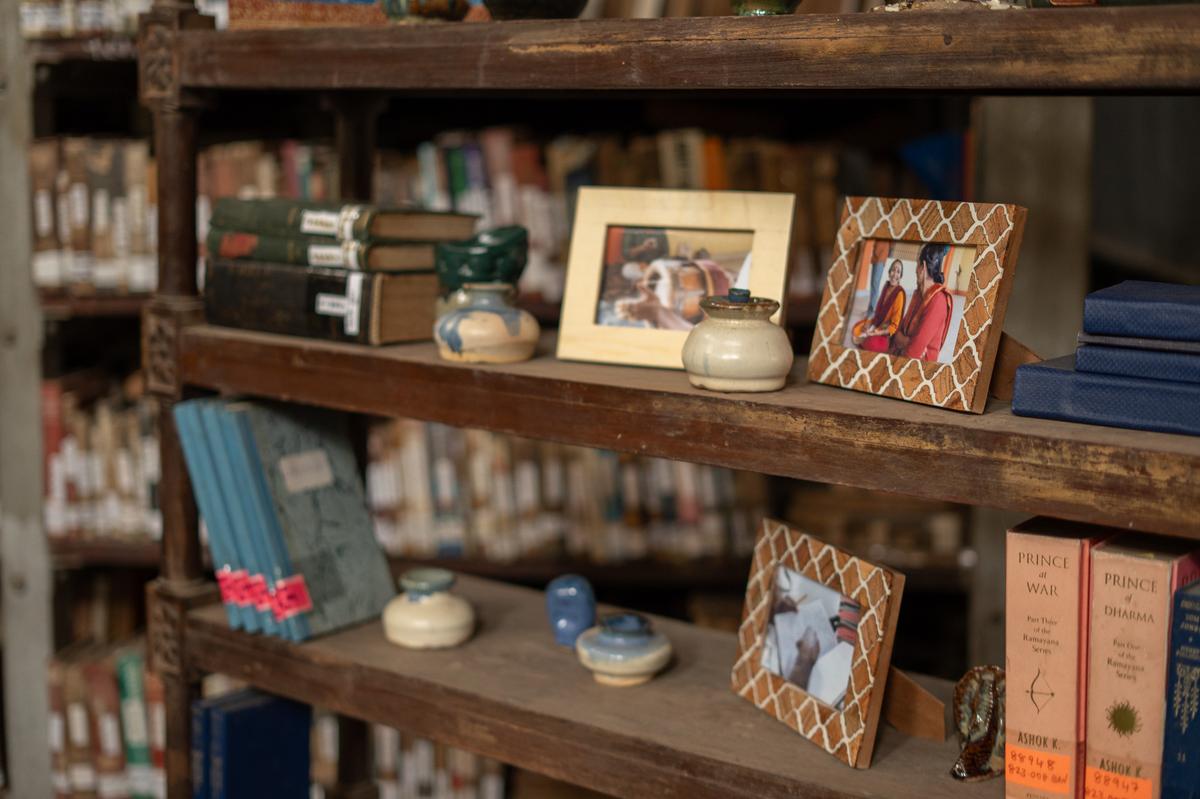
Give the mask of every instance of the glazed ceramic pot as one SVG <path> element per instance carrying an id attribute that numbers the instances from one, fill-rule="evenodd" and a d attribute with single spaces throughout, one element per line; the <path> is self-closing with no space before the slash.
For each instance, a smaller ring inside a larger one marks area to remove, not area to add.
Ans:
<path id="1" fill-rule="evenodd" d="M 742 16 L 761 16 L 787 14 L 791 14 L 795 12 L 801 0 L 734 0 L 733 7 L 735 14 Z"/>
<path id="2" fill-rule="evenodd" d="M 721 392 L 766 392 L 783 388 L 793 362 L 792 348 L 786 333 L 781 327 L 771 322 L 770 318 L 780 307 L 777 301 L 751 296 L 746 290 L 732 289 L 728 295 L 707 297 L 700 303 L 707 316 L 689 332 L 682 353 L 682 361 L 693 386 Z"/>
<path id="3" fill-rule="evenodd" d="M 553 633 L 557 643 L 562 646 L 573 647 L 580 634 L 595 624 L 596 601 L 592 587 L 586 579 L 577 575 L 569 574 L 557 577 L 546 587 L 546 610 Z"/>
<path id="4" fill-rule="evenodd" d="M 383 624 L 387 640 L 404 647 L 415 649 L 453 648 L 469 639 L 474 630 L 475 614 L 469 602 L 449 592 L 455 580 L 454 574 L 444 569 L 419 568 L 407 571 L 400 577 L 400 584 L 405 592 L 390 601 L 383 611 Z"/>
<path id="5" fill-rule="evenodd" d="M 474 237 L 463 241 L 438 243 L 435 248 L 435 269 L 443 290 L 449 293 L 457 292 L 467 283 L 503 282 L 515 285 L 526 265 L 528 256 L 528 231 L 522 226 L 505 226 L 481 232 Z"/>
<path id="6" fill-rule="evenodd" d="M 391 20 L 427 19 L 460 20 L 465 17 L 470 8 L 469 0 L 380 0 L 385 12 Z"/>
<path id="7" fill-rule="evenodd" d="M 636 613 L 616 613 L 603 616 L 599 624 L 580 635 L 575 645 L 578 658 L 585 667 L 592 671 L 596 681 L 605 685 L 620 687 L 635 686 L 646 682 L 669 663 L 672 652 L 670 642 L 660 633 L 654 631 L 648 619 Z"/>
<path id="8" fill-rule="evenodd" d="M 441 357 L 445 360 L 476 363 L 511 363 L 529 359 L 535 350 L 539 334 L 539 326 L 531 314 L 512 305 L 513 287 L 506 283 L 489 283 L 469 283 L 464 286 L 465 304 L 447 311 L 437 318 L 434 328 L 434 336 Z"/>
<path id="9" fill-rule="evenodd" d="M 573 18 L 578 16 L 587 4 L 587 0 L 485 0 L 485 4 L 495 20 L 546 18 Z"/>

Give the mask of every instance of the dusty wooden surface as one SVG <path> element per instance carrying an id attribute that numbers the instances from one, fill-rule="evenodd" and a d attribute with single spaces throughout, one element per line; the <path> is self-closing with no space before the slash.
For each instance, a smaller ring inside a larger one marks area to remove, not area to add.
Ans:
<path id="1" fill-rule="evenodd" d="M 1058 10 L 884 13 L 746 18 L 730 17 L 517 22 L 465 25 L 419 25 L 361 28 L 185 33 L 180 58 L 180 79 L 183 86 L 284 89 L 504 90 L 692 90 L 769 89 L 861 91 L 878 90 L 1089 92 L 1112 90 L 1194 89 L 1200 85 L 1200 9 L 1193 7 L 1143 7 Z"/>
<path id="2" fill-rule="evenodd" d="M 371 348 L 202 326 L 184 333 L 181 354 L 181 379 L 201 386 L 380 415 L 406 416 L 533 437 L 979 505 L 985 505 L 1200 538 L 1200 480 L 1200 439 L 1017 417 L 1003 403 L 993 402 L 983 415 L 972 416 L 805 382 L 802 358 L 783 392 L 755 395 L 722 395 L 690 387 L 683 372 L 562 362 L 550 357 L 554 344 L 548 335 L 534 361 L 500 367 L 471 367 L 440 362 L 433 343 Z"/>
<path id="3" fill-rule="evenodd" d="M 958 751 L 954 740 L 932 743 L 883 728 L 870 770 L 851 770 L 737 696 L 730 690 L 730 671 L 736 648 L 735 636 L 662 619 L 654 622 L 671 640 L 677 656 L 668 671 L 644 686 L 623 690 L 598 685 L 568 650 L 555 645 L 546 621 L 542 593 L 464 576 L 456 588 L 474 604 L 481 621 L 475 637 L 459 649 L 425 652 L 405 650 L 387 642 L 377 621 L 301 645 L 230 631 L 219 605 L 193 612 L 190 617 L 187 648 L 192 665 L 242 678 L 271 691 L 482 753 L 553 777 L 624 797 L 761 798 L 782 796 L 953 799 L 1001 796 L 1002 784 L 962 785 L 947 775 Z M 932 680 L 944 697 L 950 684 Z"/>
<path id="4" fill-rule="evenodd" d="M 49 797 L 48 705 L 45 674 L 52 643 L 52 627 L 50 566 L 42 524 L 42 454 L 40 401 L 42 322 L 37 295 L 32 284 L 27 150 L 31 134 L 32 68 L 27 61 L 18 23 L 18 0 L 0 0 L 0 177 L 0 239 L 3 243 L 3 256 L 0 260 L 0 453 L 0 577 L 2 581 L 4 705 L 9 788 L 11 796 Z"/>

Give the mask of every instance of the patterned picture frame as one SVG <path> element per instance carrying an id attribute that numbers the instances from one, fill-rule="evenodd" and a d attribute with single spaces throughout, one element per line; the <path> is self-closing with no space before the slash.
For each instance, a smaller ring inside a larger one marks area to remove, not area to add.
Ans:
<path id="1" fill-rule="evenodd" d="M 1016 205 L 859 197 L 848 197 L 845 204 L 817 320 L 807 371 L 810 381 L 956 410 L 981 414 L 985 407 L 1027 211 Z M 914 243 L 940 243 L 975 247 L 975 256 L 962 303 L 962 322 L 958 327 L 951 362 L 945 363 L 843 346 L 857 279 L 855 265 L 863 258 L 862 250 L 872 239 Z"/>
<path id="2" fill-rule="evenodd" d="M 882 708 L 904 582 L 903 575 L 859 558 L 778 521 L 766 519 L 756 542 L 738 637 L 738 655 L 732 670 L 732 685 L 734 692 L 855 769 L 869 767 Z M 847 688 L 840 711 L 768 669 L 763 656 L 775 592 L 775 584 L 781 565 L 854 601 L 860 608 Z"/>

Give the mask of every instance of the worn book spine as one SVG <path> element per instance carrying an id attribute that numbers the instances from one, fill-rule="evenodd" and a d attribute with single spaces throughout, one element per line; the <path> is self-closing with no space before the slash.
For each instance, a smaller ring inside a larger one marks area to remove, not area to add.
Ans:
<path id="1" fill-rule="evenodd" d="M 91 240 L 91 194 L 88 181 L 88 140 L 81 138 L 67 138 L 62 140 L 62 170 L 59 181 L 59 194 L 60 202 L 57 208 L 61 222 L 60 229 L 66 238 L 68 256 L 63 280 L 74 288 L 90 289 L 93 282 Z"/>
<path id="2" fill-rule="evenodd" d="M 119 243 L 124 235 L 119 217 L 114 210 L 124 197 L 124 150 L 122 144 L 113 140 L 93 139 L 88 142 L 87 153 L 88 181 L 90 200 L 91 247 L 93 260 L 92 279 L 97 290 L 117 290 L 126 286 L 119 250 Z"/>
<path id="3" fill-rule="evenodd" d="M 1075 371 L 1123 376 L 1140 379 L 1163 380 L 1191 383 L 1200 383 L 1200 353 L 1194 353 L 1114 347 L 1101 345 L 1082 345 L 1076 349 Z"/>
<path id="4" fill-rule="evenodd" d="M 61 269 L 61 251 L 55 214 L 56 210 L 55 188 L 59 170 L 59 143 L 57 139 L 34 141 L 29 148 L 32 236 L 32 263 L 33 281 L 38 288 L 57 289 L 63 285 L 63 277 Z"/>
<path id="5" fill-rule="evenodd" d="M 131 796 L 135 799 L 153 799 L 153 781 L 143 675 L 144 671 L 143 657 L 140 649 L 132 648 L 123 651 L 116 656 L 116 671 L 120 692 L 120 717 L 125 749 L 125 760 Z"/>
<path id="6" fill-rule="evenodd" d="M 1006 767 L 1005 794 L 1008 799 L 1052 799 L 1059 796 L 1082 797 L 1086 694 L 1090 551 L 1100 536 L 1095 531 L 1051 520 L 1035 519 L 1008 531 L 1006 553 L 1006 671 L 1009 684 L 1021 690 L 1010 691 L 1006 704 Z"/>
<path id="7" fill-rule="evenodd" d="M 73 659 L 65 664 L 63 689 L 67 736 L 66 741 L 67 775 L 72 799 L 95 799 L 98 795 L 98 784 L 93 752 L 94 729 L 92 717 L 88 708 L 88 691 L 82 663 Z"/>
<path id="8" fill-rule="evenodd" d="M 1168 665 L 1167 716 L 1165 725 L 1162 782 L 1164 796 L 1173 799 L 1200 799 L 1200 584 L 1177 591 L 1171 623 L 1172 629 Z"/>
<path id="9" fill-rule="evenodd" d="M 335 202 L 302 201 L 283 199 L 246 200 L 224 197 L 214 203 L 210 224 L 228 230 L 250 231 L 264 234 L 317 236 L 346 241 L 367 239 L 376 210 L 373 206 L 362 204 L 346 204 Z"/>
<path id="10" fill-rule="evenodd" d="M 66 708 L 64 696 L 65 664 L 57 658 L 52 658 L 47 667 L 49 741 L 50 753 L 50 780 L 55 799 L 71 799 L 71 784 L 68 778 L 67 733 Z"/>
<path id="11" fill-rule="evenodd" d="M 120 700 L 116 673 L 111 655 L 106 654 L 84 663 L 84 673 L 87 684 L 89 707 L 94 723 L 93 753 L 97 777 L 97 792 L 102 799 L 129 799 L 129 792 L 120 719 Z"/>
<path id="12" fill-rule="evenodd" d="M 193 799 L 210 799 L 211 793 L 209 782 L 209 712 L 208 701 L 198 698 L 191 703 L 191 778 Z"/>
<path id="13" fill-rule="evenodd" d="M 234 231 L 211 225 L 207 238 L 207 250 L 210 257 L 222 259 L 242 259 L 273 262 L 305 266 L 328 267 L 359 270 L 367 268 L 369 245 L 358 241 L 340 241 L 318 236 L 280 236 Z"/>
<path id="14" fill-rule="evenodd" d="M 160 677 L 147 666 L 143 674 L 147 717 L 147 723 L 152 773 L 152 792 L 155 799 L 166 799 L 165 751 L 166 747 L 165 718 L 165 687 Z"/>
<path id="15" fill-rule="evenodd" d="M 1093 335 L 1122 336 L 1200 342 L 1200 286 L 1161 283 L 1145 281 L 1126 281 L 1119 284 L 1090 293 L 1084 301 L 1084 332 Z"/>
<path id="16" fill-rule="evenodd" d="M 1161 799 L 1161 785 L 1168 647 L 1173 593 L 1178 586 L 1194 580 L 1199 570 L 1194 555 L 1172 557 L 1137 548 L 1100 546 L 1093 552 L 1087 709 L 1085 795 L 1091 799 Z"/>

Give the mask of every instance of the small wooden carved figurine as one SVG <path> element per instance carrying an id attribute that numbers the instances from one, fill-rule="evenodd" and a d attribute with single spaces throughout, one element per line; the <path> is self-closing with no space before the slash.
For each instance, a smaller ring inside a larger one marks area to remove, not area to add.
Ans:
<path id="1" fill-rule="evenodd" d="M 972 669 L 956 684 L 953 697 L 954 720 L 959 733 L 962 753 L 950 772 L 953 777 L 965 781 L 979 781 L 1003 775 L 1005 768 L 1005 671 L 997 666 L 981 666 Z"/>

